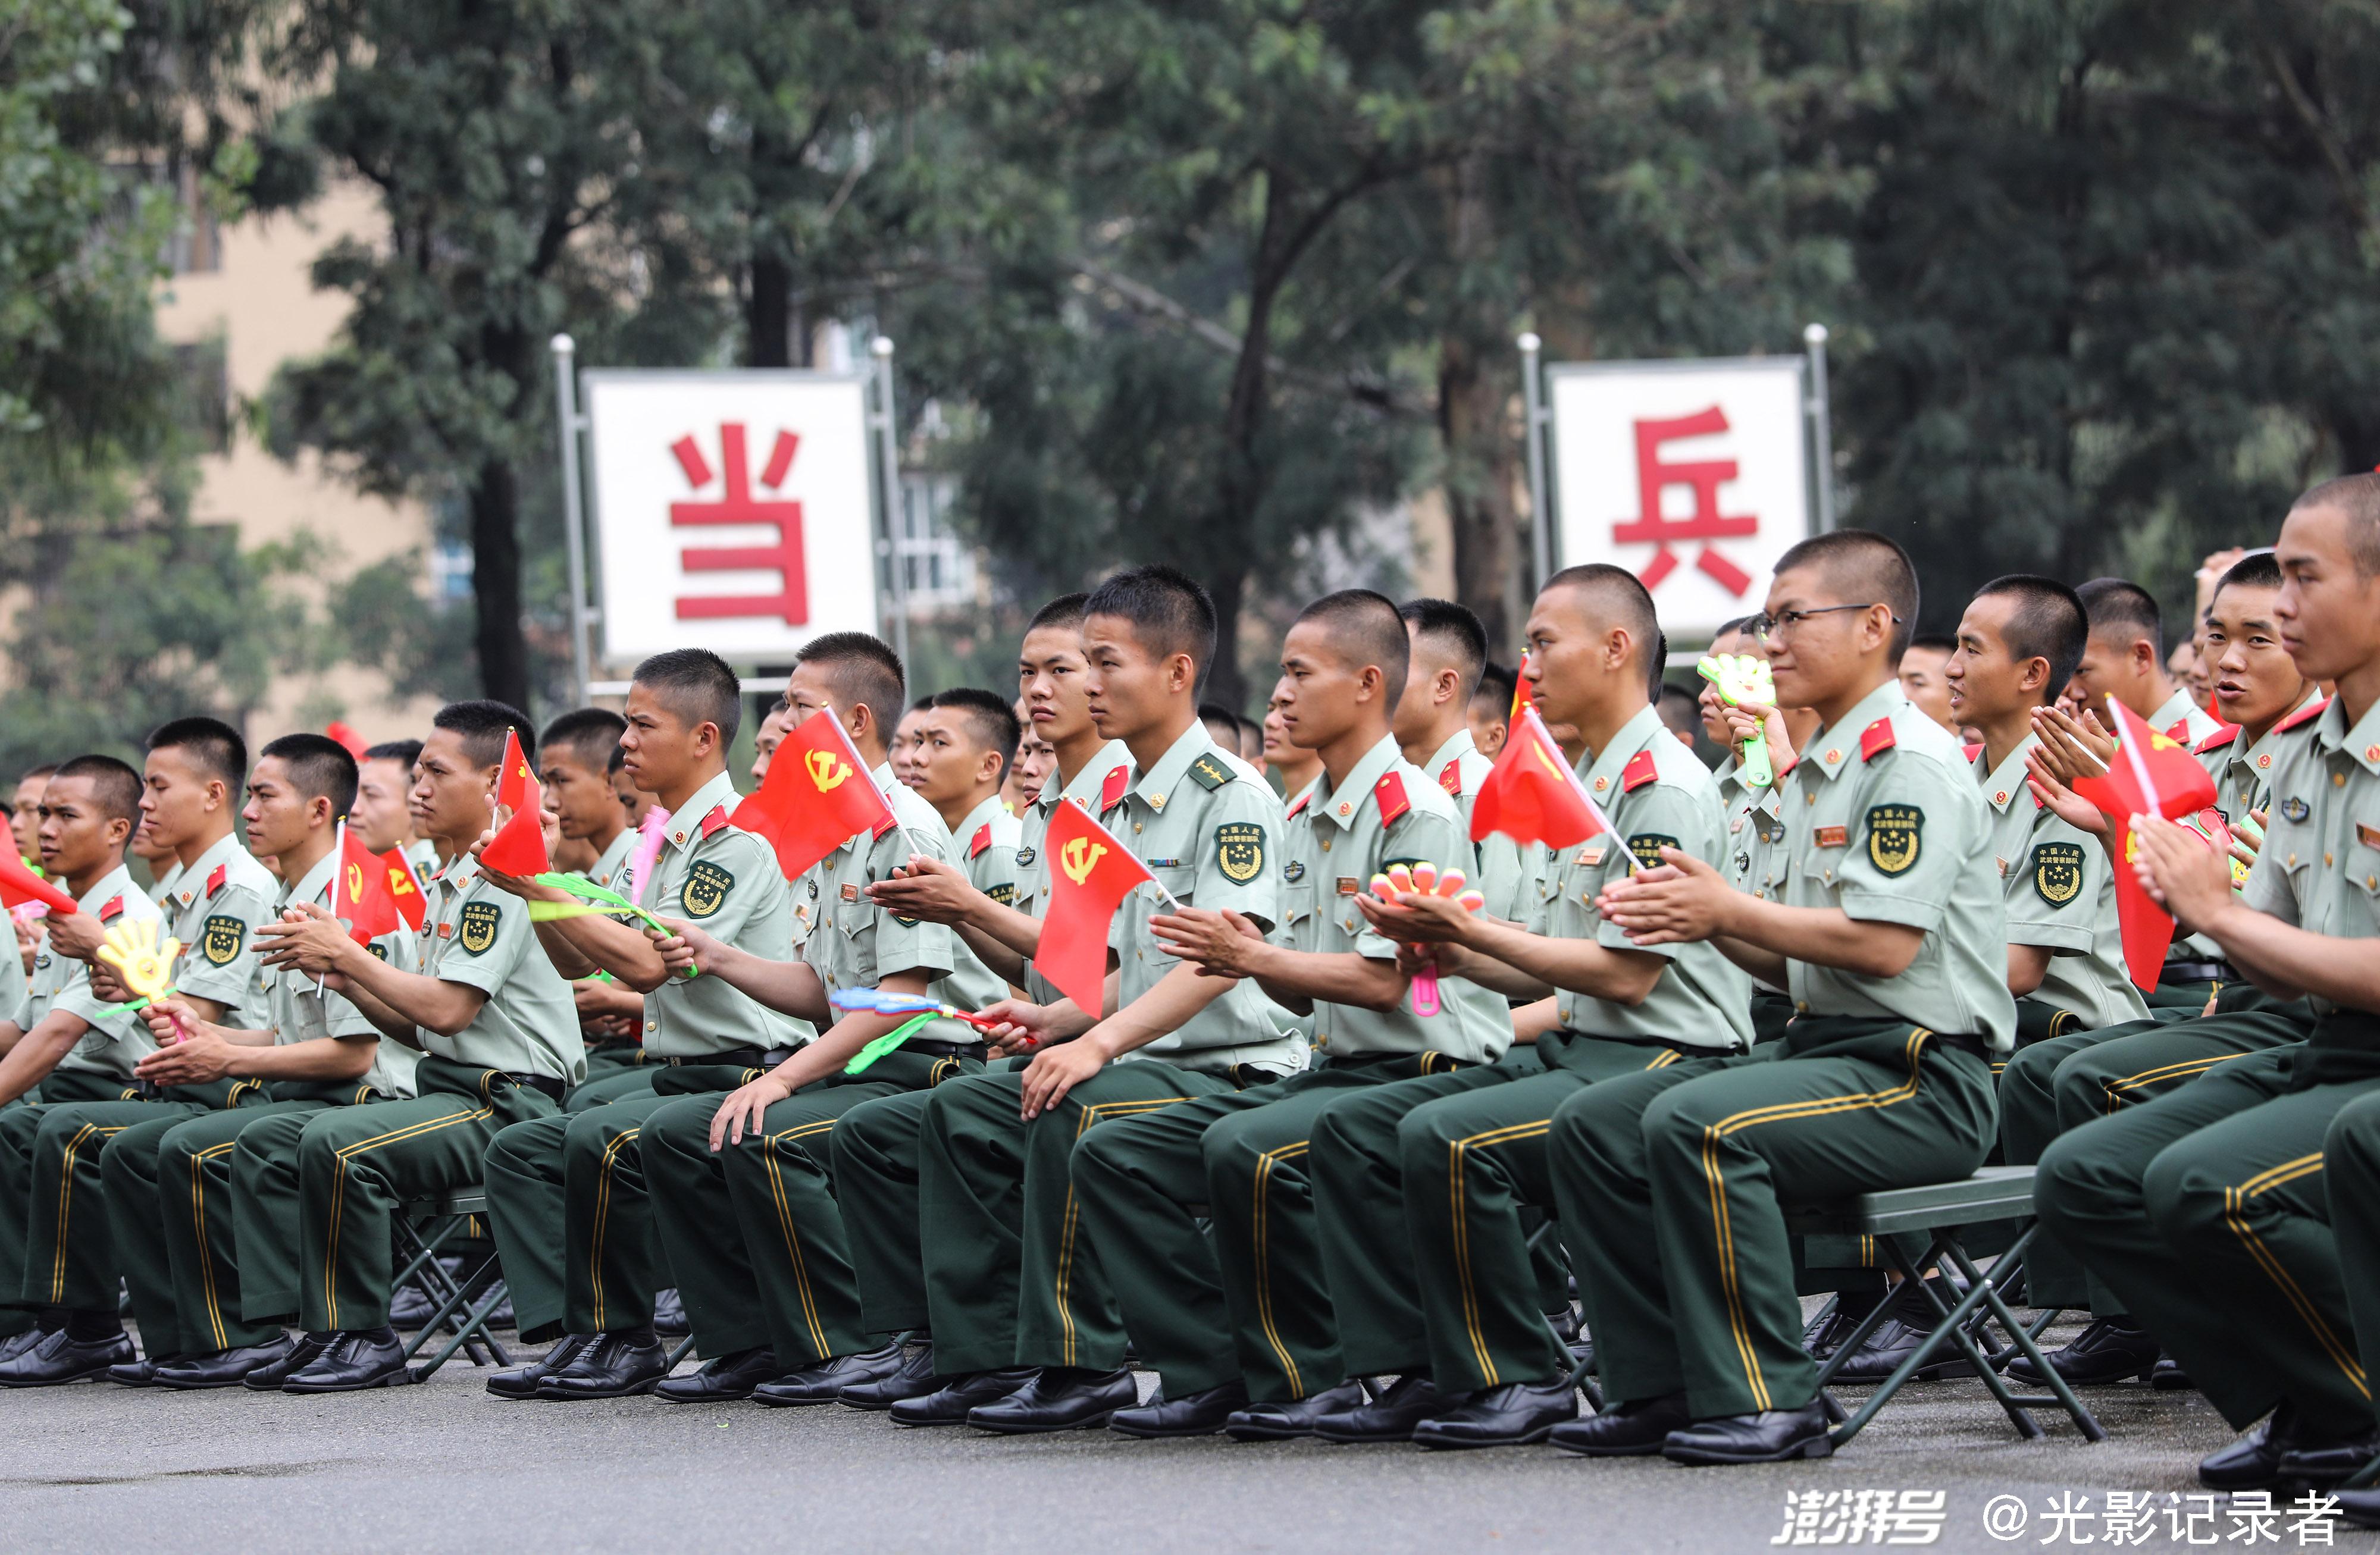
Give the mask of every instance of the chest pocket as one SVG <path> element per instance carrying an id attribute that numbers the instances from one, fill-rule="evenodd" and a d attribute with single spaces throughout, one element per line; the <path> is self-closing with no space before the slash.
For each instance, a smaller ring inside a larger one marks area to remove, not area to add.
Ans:
<path id="1" fill-rule="evenodd" d="M 1195 866 L 1184 864 L 1152 868 L 1151 873 L 1164 891 L 1184 905 L 1193 905 L 1197 870 Z M 1165 910 L 1161 895 L 1156 905 L 1158 910 Z"/>
<path id="2" fill-rule="evenodd" d="M 1842 868 L 1851 852 L 1849 844 L 1820 846 L 1814 841 L 1801 859 L 1799 872 L 1806 887 L 1830 900 L 1834 892 L 1840 887 Z M 1788 872 L 1788 860 L 1781 856 L 1772 869 L 1781 881 Z M 1828 836 L 1849 828 L 1823 829 Z"/>

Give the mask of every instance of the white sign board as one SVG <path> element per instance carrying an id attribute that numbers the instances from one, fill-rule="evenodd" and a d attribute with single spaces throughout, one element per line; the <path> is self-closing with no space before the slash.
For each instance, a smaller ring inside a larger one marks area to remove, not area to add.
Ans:
<path id="1" fill-rule="evenodd" d="M 1653 596 L 1664 631 L 1675 640 L 1706 637 L 1727 620 L 1760 612 L 1778 556 L 1810 532 L 1802 360 L 1795 358 L 1647 361 L 1548 368 L 1559 565 L 1611 563 L 1635 573 Z"/>
<path id="2" fill-rule="evenodd" d="M 840 630 L 877 631 L 877 576 L 863 381 L 859 377 L 764 370 L 711 371 L 591 371 L 584 374 L 604 658 L 625 663 L 671 648 L 705 647 L 739 664 L 784 661 L 814 636 Z"/>

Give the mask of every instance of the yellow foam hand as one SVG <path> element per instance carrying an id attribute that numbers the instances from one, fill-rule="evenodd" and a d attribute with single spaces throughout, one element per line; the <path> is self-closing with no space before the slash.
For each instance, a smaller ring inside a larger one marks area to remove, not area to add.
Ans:
<path id="1" fill-rule="evenodd" d="M 1706 655 L 1697 664 L 1698 673 L 1717 685 L 1723 699 L 1732 705 L 1750 703 L 1772 706 L 1775 693 L 1769 661 L 1764 656 L 1749 654 L 1720 654 Z"/>
<path id="2" fill-rule="evenodd" d="M 115 967 L 127 988 L 141 998 L 155 1001 L 173 990 L 172 967 L 182 948 L 178 940 L 169 936 L 159 942 L 160 923 L 157 919 L 128 919 L 107 929 L 97 955 Z"/>

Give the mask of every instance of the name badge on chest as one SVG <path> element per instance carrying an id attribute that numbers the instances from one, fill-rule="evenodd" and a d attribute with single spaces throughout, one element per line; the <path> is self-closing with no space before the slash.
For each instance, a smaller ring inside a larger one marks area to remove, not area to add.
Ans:
<path id="1" fill-rule="evenodd" d="M 846 903 L 856 904 L 859 900 L 859 889 L 856 883 L 845 882 L 840 888 L 841 900 Z"/>
<path id="2" fill-rule="evenodd" d="M 1826 848 L 1841 847 L 1848 845 L 1848 828 L 1842 824 L 1816 827 L 1815 833 L 1815 844 Z"/>
<path id="3" fill-rule="evenodd" d="M 2358 843 L 2365 846 L 2380 849 L 2380 827 L 2360 821 L 2355 824 Z"/>

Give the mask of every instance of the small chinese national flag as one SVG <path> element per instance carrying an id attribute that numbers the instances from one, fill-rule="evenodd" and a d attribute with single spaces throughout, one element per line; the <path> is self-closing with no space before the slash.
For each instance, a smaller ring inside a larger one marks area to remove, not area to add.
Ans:
<path id="1" fill-rule="evenodd" d="M 2110 697 L 2107 701 L 2119 745 L 2117 759 L 2106 773 L 2075 781 L 2074 791 L 2098 807 L 2115 826 L 2115 853 L 2122 861 L 2114 871 L 2119 929 L 2128 971 L 2137 987 L 2154 989 L 2176 928 L 2174 918 L 2147 893 L 2132 865 L 2138 850 L 2130 825 L 2134 814 L 2155 814 L 2169 819 L 2187 816 L 2216 802 L 2215 783 L 2184 745 L 2155 731 L 2145 722 Z"/>
<path id="2" fill-rule="evenodd" d="M 495 801 L 497 806 L 517 812 L 526 808 L 536 808 L 540 791 L 523 751 L 516 731 L 508 728 Z"/>
<path id="3" fill-rule="evenodd" d="M 1481 784 L 1474 805 L 1471 835 L 1475 842 L 1498 832 L 1521 844 L 1540 844 L 1559 849 L 1579 844 L 1613 828 L 1570 766 L 1532 702 L 1519 708 L 1506 744 Z"/>
<path id="4" fill-rule="evenodd" d="M 383 859 L 371 852 L 343 820 L 339 826 L 338 861 L 334 870 L 329 912 L 346 922 L 350 937 L 363 945 L 403 926 L 404 917 L 392 893 Z"/>
<path id="5" fill-rule="evenodd" d="M 79 910 L 74 898 L 52 881 L 36 875 L 19 859 L 13 846 L 0 847 L 0 905 L 11 908 L 31 902 L 41 903 L 56 912 L 71 914 Z"/>
<path id="6" fill-rule="evenodd" d="M 1078 1008 L 1096 1019 L 1103 1006 L 1106 955 L 1111 921 L 1123 900 L 1143 882 L 1154 882 L 1154 875 L 1111 833 L 1079 806 L 1061 804 L 1053 808 L 1042 847 L 1050 865 L 1050 895 L 1033 963 Z"/>
<path id="7" fill-rule="evenodd" d="M 837 719 L 823 709 L 789 732 L 779 746 L 759 789 L 742 800 L 730 819 L 732 823 L 770 840 L 786 879 L 793 880 L 859 833 L 875 832 L 894 822 L 891 807 Z"/>
<path id="8" fill-rule="evenodd" d="M 515 731 L 508 730 L 496 797 L 497 806 L 511 809 L 511 817 L 480 853 L 482 867 L 522 878 L 551 871 L 552 865 L 544 841 L 541 786 L 531 772 Z"/>
<path id="9" fill-rule="evenodd" d="M 399 914 L 408 928 L 417 933 L 420 931 L 426 919 L 426 902 L 400 849 L 393 848 L 378 856 L 378 861 L 384 869 L 388 891 Z"/>

